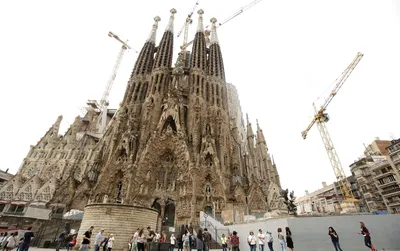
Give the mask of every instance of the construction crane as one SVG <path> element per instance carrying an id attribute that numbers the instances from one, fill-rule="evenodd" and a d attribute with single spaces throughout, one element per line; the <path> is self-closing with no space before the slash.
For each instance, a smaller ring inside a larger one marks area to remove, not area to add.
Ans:
<path id="1" fill-rule="evenodd" d="M 189 26 L 192 22 L 192 20 L 191 18 L 194 12 L 198 6 L 200 0 L 197 0 L 194 6 L 186 19 L 184 24 L 180 30 L 177 35 L 177 37 L 181 37 L 180 36 L 184 30 L 184 40 L 183 44 L 187 44 L 188 40 L 188 34 Z"/>
<path id="2" fill-rule="evenodd" d="M 328 106 L 341 88 L 344 84 L 347 79 L 359 62 L 363 56 L 363 54 L 359 52 L 351 63 L 337 79 L 335 80 L 336 84 L 333 90 L 331 91 L 329 96 L 318 111 L 316 107 L 314 102 L 313 105 L 315 111 L 315 115 L 313 119 L 307 128 L 307 129 L 302 132 L 303 139 L 306 139 L 308 133 L 315 123 L 318 128 L 326 150 L 328 154 L 329 158 L 343 197 L 344 197 L 347 202 L 356 201 L 352 193 L 350 185 L 347 179 L 337 153 L 333 145 L 332 140 L 329 134 L 325 123 L 329 121 L 329 115 L 325 112 Z"/>
<path id="3" fill-rule="evenodd" d="M 109 103 L 108 102 L 108 98 L 119 68 L 121 62 L 124 54 L 127 49 L 131 49 L 131 47 L 127 44 L 128 40 L 125 42 L 118 37 L 117 35 L 110 31 L 107 35 L 115 39 L 121 43 L 122 45 L 118 55 L 110 77 L 108 81 L 105 89 L 102 96 L 101 100 L 99 101 L 99 105 L 100 113 L 98 123 L 98 128 L 97 133 L 101 135 L 104 133 L 106 127 L 107 113 Z"/>
<path id="4" fill-rule="evenodd" d="M 248 9 L 252 7 L 258 3 L 262 1 L 263 0 L 254 0 L 254 1 L 242 7 L 237 11 L 233 14 L 228 17 L 221 22 L 216 25 L 217 28 L 223 25 L 236 17 L 241 14 Z M 184 41 L 183 45 L 181 47 L 182 51 L 185 51 L 187 47 L 191 45 L 193 42 L 193 40 L 189 42 L 187 42 L 187 38 L 185 38 Z M 209 36 L 211 33 L 211 31 L 209 29 L 210 26 L 208 24 L 205 28 L 205 32 L 204 33 L 206 37 L 206 41 L 209 41 Z"/>

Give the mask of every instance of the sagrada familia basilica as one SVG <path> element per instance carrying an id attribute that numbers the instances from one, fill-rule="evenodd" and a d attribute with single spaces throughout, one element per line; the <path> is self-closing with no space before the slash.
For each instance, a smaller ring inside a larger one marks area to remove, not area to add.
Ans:
<path id="1" fill-rule="evenodd" d="M 57 210 L 64 213 L 72 209 L 83 210 L 87 204 L 104 202 L 143 206 L 158 209 L 162 218 L 167 213 L 172 224 L 183 224 L 198 221 L 200 211 L 211 212 L 223 221 L 232 221 L 230 212 L 249 214 L 279 211 L 284 205 L 280 197 L 280 180 L 277 168 L 269 152 L 262 130 L 258 124 L 255 133 L 249 119 L 244 123 L 236 87 L 226 82 L 223 58 L 216 30 L 216 18 L 211 19 L 212 26 L 210 36 L 205 35 L 202 10 L 198 11 L 198 24 L 191 52 L 180 51 L 173 67 L 173 53 L 174 36 L 173 27 L 175 10 L 172 9 L 169 21 L 160 42 L 156 45 L 156 34 L 160 19 L 156 17 L 149 36 L 140 52 L 128 82 L 125 94 L 118 110 L 109 109 L 107 115 L 107 129 L 100 138 L 95 132 L 100 111 L 94 106 L 88 106 L 86 115 L 78 116 L 64 135 L 58 134 L 62 116 L 58 118 L 37 144 L 31 147 L 17 174 L 0 188 L 0 202 L 7 204 L 19 204 L 21 214 L 50 208 L 57 204 Z"/>

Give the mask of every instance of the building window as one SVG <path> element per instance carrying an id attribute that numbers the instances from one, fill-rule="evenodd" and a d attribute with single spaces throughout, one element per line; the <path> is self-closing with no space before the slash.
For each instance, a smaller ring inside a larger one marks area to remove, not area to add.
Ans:
<path id="1" fill-rule="evenodd" d="M 381 185 L 385 184 L 383 179 L 380 179 L 378 180 Z"/>
<path id="2" fill-rule="evenodd" d="M 24 211 L 25 206 L 23 205 L 14 205 L 12 203 L 8 209 L 7 213 L 14 214 L 22 214 Z"/>
<path id="3" fill-rule="evenodd" d="M 390 175 L 388 178 L 390 182 L 392 182 L 396 181 L 396 180 L 393 175 Z"/>
<path id="4" fill-rule="evenodd" d="M 0 213 L 3 212 L 4 208 L 5 208 L 6 204 L 0 204 Z"/>

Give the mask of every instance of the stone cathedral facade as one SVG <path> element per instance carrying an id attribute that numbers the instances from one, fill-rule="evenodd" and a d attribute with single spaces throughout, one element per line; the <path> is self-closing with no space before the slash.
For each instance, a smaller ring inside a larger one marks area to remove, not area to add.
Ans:
<path id="1" fill-rule="evenodd" d="M 210 38 L 206 37 L 204 32 L 202 10 L 198 12 L 198 25 L 191 52 L 180 52 L 174 65 L 172 61 L 174 37 L 173 28 L 175 10 L 172 8 L 170 18 L 160 42 L 156 45 L 156 35 L 160 18 L 156 17 L 150 35 L 144 44 L 130 77 L 124 97 L 117 112 L 110 112 L 108 128 L 101 138 L 91 133 L 99 113 L 92 109 L 83 118 L 78 117 L 63 137 L 58 134 L 61 116 L 36 146 L 32 146 L 17 175 L 0 189 L 0 201 L 24 201 L 28 207 L 47 208 L 56 205 L 58 209 L 83 209 L 89 203 L 116 203 L 147 206 L 159 209 L 161 219 L 174 224 L 185 224 L 198 221 L 200 211 L 212 212 L 217 216 L 230 215 L 225 212 L 262 213 L 280 210 L 284 207 L 280 198 L 280 180 L 277 168 L 270 155 L 263 133 L 258 124 L 255 134 L 250 121 L 244 122 L 236 89 L 233 85 L 226 83 L 222 52 L 217 36 L 215 18 L 211 19 L 212 26 Z M 221 218 L 226 221 L 232 221 L 230 217 Z"/>

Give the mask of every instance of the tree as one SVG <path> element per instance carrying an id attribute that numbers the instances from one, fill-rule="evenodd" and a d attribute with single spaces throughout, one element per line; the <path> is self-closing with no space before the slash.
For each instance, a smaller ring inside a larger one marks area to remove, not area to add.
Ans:
<path id="1" fill-rule="evenodd" d="M 281 196 L 283 197 L 285 205 L 286 205 L 288 210 L 288 214 L 294 214 L 296 217 L 297 215 L 297 207 L 294 203 L 296 198 L 294 195 L 294 191 L 291 191 L 290 194 L 288 189 L 284 190 L 282 188 L 281 192 Z M 289 194 L 289 196 L 287 195 Z"/>

